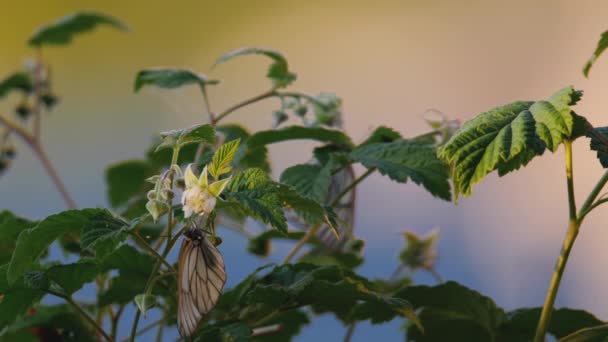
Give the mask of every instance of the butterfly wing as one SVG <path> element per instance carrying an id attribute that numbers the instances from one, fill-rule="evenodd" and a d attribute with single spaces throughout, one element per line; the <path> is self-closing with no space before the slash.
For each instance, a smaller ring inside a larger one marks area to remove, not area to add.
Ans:
<path id="1" fill-rule="evenodd" d="M 179 256 L 178 293 L 178 330 L 183 337 L 189 337 L 195 332 L 202 318 L 212 310 L 219 298 L 226 281 L 226 277 L 223 257 L 217 249 L 207 239 L 203 238 L 198 245 L 186 237 L 182 243 Z"/>

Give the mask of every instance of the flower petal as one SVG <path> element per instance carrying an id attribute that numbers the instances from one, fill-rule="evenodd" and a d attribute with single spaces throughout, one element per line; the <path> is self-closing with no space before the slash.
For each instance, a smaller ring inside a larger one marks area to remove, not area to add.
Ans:
<path id="1" fill-rule="evenodd" d="M 198 184 L 200 188 L 204 189 L 207 188 L 208 184 L 208 171 L 207 166 L 205 166 L 198 180 Z"/>
<path id="2" fill-rule="evenodd" d="M 187 166 L 184 178 L 186 187 L 187 188 L 195 187 L 196 186 L 198 182 L 197 178 L 193 172 L 191 168 L 191 164 Z"/>

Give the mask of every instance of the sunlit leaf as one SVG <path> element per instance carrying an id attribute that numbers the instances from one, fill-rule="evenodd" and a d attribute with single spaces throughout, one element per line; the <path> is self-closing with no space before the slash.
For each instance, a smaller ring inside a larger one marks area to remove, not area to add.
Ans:
<path id="1" fill-rule="evenodd" d="M 28 42 L 29 46 L 56 45 L 65 45 L 71 42 L 74 36 L 90 31 L 101 25 L 106 25 L 124 31 L 128 30 L 127 26 L 118 20 L 110 16 L 104 14 L 91 12 L 79 12 L 64 17 L 51 24 L 40 27 L 30 38 Z"/>
<path id="2" fill-rule="evenodd" d="M 205 75 L 196 73 L 190 70 L 184 69 L 148 69 L 139 71 L 136 76 L 134 88 L 136 92 L 145 86 L 156 86 L 160 88 L 171 89 L 193 84 L 201 86 L 218 84 L 219 81 L 210 79 Z"/>
<path id="3" fill-rule="evenodd" d="M 230 165 L 233 160 L 240 143 L 240 139 L 236 139 L 225 143 L 217 149 L 210 164 L 208 166 L 209 173 L 216 179 L 218 179 L 223 175 L 230 172 L 233 169 Z"/>
<path id="4" fill-rule="evenodd" d="M 233 176 L 224 193 L 226 198 L 237 203 L 245 210 L 247 214 L 281 231 L 287 231 L 287 224 L 285 216 L 282 209 L 282 201 L 279 195 L 280 185 L 271 181 L 266 173 L 259 169 L 249 169 Z"/>
<path id="5" fill-rule="evenodd" d="M 471 194 L 472 186 L 496 169 L 501 176 L 526 165 L 536 156 L 540 155 L 547 149 L 554 152 L 565 139 L 572 140 L 585 134 L 584 127 L 585 119 L 572 112 L 570 106 L 576 104 L 582 94 L 571 87 L 566 87 L 555 93 L 547 101 L 527 102 L 517 102 L 490 110 L 466 122 L 446 144 L 439 149 L 439 157 L 451 164 L 456 197 L 461 193 L 466 196 Z"/>
<path id="6" fill-rule="evenodd" d="M 268 172 L 270 171 L 270 164 L 268 160 L 268 152 L 266 146 L 260 146 L 256 148 L 250 148 L 245 150 L 241 149 L 238 152 L 243 154 L 236 158 L 238 163 L 234 162 L 235 167 L 239 169 L 252 168 L 258 168 Z M 229 141 L 239 139 L 243 141 L 247 140 L 250 136 L 250 134 L 246 129 L 239 125 L 233 124 L 217 126 L 216 130 L 224 135 L 225 141 Z"/>

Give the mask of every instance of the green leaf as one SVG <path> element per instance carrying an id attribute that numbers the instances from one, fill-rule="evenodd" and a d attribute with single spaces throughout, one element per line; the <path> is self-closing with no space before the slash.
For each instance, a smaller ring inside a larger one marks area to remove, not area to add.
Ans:
<path id="1" fill-rule="evenodd" d="M 142 313 L 145 319 L 147 311 L 152 308 L 157 304 L 157 300 L 156 296 L 145 294 L 139 294 L 134 297 L 134 301 L 137 307 Z"/>
<path id="2" fill-rule="evenodd" d="M 590 313 L 580 310 L 565 308 L 554 310 L 548 329 L 548 333 L 559 339 L 571 334 L 581 329 L 595 327 L 604 323 Z M 542 308 L 522 308 L 508 313 L 509 321 L 504 324 L 501 328 L 501 337 L 505 340 L 511 339 L 530 340 L 534 337 L 536 329 Z M 586 341 L 604 341 L 600 338 L 598 339 L 590 339 Z"/>
<path id="3" fill-rule="evenodd" d="M 291 186 L 302 196 L 313 200 L 319 203 L 323 203 L 326 201 L 332 179 L 332 163 L 327 163 L 326 165 L 300 164 L 290 167 L 283 171 L 280 177 L 280 182 Z"/>
<path id="4" fill-rule="evenodd" d="M 22 92 L 27 93 L 31 92 L 33 87 L 32 82 L 30 76 L 26 73 L 21 72 L 17 72 L 9 76 L 0 82 L 0 98 L 6 96 L 12 91 L 17 90 Z"/>
<path id="5" fill-rule="evenodd" d="M 466 122 L 445 145 L 440 148 L 439 153 L 440 158 L 451 164 L 456 197 L 461 193 L 466 196 L 471 194 L 472 186 L 494 170 L 498 170 L 500 176 L 526 165 L 536 156 L 548 149 L 554 152 L 565 139 L 572 140 L 585 133 L 579 128 L 585 120 L 571 111 L 570 106 L 576 104 L 582 94 L 571 87 L 566 87 L 555 93 L 547 101 L 527 102 L 517 102 L 485 112 Z"/>
<path id="6" fill-rule="evenodd" d="M 263 55 L 270 58 L 274 61 L 270 66 L 267 73 L 267 77 L 271 79 L 276 88 L 286 87 L 294 81 L 296 80 L 297 76 L 289 70 L 288 63 L 285 57 L 279 52 L 275 50 L 251 47 L 244 47 L 232 51 L 224 55 L 217 60 L 215 64 L 220 64 L 239 56 L 252 55 Z"/>
<path id="7" fill-rule="evenodd" d="M 184 69 L 148 69 L 139 71 L 136 77 L 134 88 L 136 93 L 145 86 L 151 85 L 167 89 L 173 89 L 188 85 L 196 84 L 202 87 L 206 85 L 211 85 L 218 84 L 220 81 L 210 79 L 205 75 L 196 73 L 190 70 Z"/>
<path id="8" fill-rule="evenodd" d="M 597 157 L 601 164 L 604 168 L 608 168 L 608 127 L 597 127 L 587 133 L 588 137 L 590 137 L 590 149 L 597 152 Z"/>
<path id="9" fill-rule="evenodd" d="M 79 12 L 64 17 L 52 24 L 43 26 L 34 32 L 27 43 L 31 46 L 56 45 L 65 45 L 71 42 L 74 36 L 86 32 L 91 31 L 98 26 L 105 25 L 113 27 L 123 31 L 128 31 L 127 26 L 116 19 L 110 16 L 104 14 L 92 12 Z"/>
<path id="10" fill-rule="evenodd" d="M 417 328 L 412 326 L 408 330 L 408 340 L 417 341 L 445 341 L 449 340 L 462 341 L 497 341 L 498 330 L 507 319 L 505 312 L 501 309 L 489 298 L 454 282 L 450 281 L 437 286 L 415 286 L 407 287 L 396 294 L 397 297 L 410 301 L 416 309 L 422 309 L 419 315 L 424 330 L 424 334 Z"/>
<path id="11" fill-rule="evenodd" d="M 217 149 L 210 164 L 208 166 L 208 170 L 211 175 L 217 180 L 223 175 L 230 172 L 233 169 L 230 165 L 234 158 L 236 152 L 240 143 L 240 139 L 236 139 L 225 143 Z"/>
<path id="12" fill-rule="evenodd" d="M 92 282 L 99 273 L 99 269 L 96 263 L 87 260 L 75 263 L 63 265 L 58 265 L 48 268 L 45 272 L 46 277 L 59 285 L 69 295 L 70 295 L 78 290 L 87 283 Z"/>
<path id="13" fill-rule="evenodd" d="M 0 331 L 6 326 L 12 322 L 26 311 L 30 307 L 44 296 L 44 291 L 35 288 L 27 287 L 24 283 L 22 276 L 19 282 L 16 282 L 10 287 L 7 278 L 8 265 L 2 265 L 0 268 L 0 293 L 2 294 L 2 298 L 0 301 Z"/>
<path id="14" fill-rule="evenodd" d="M 162 141 L 155 150 L 158 151 L 164 148 L 180 148 L 186 145 L 195 143 L 206 142 L 210 144 L 215 143 L 215 130 L 210 124 L 202 124 L 200 125 L 196 125 L 188 128 L 161 132 Z"/>
<path id="15" fill-rule="evenodd" d="M 10 261 L 13 251 L 15 247 L 18 235 L 24 230 L 33 227 L 35 223 L 19 217 L 6 210 L 0 212 L 0 264 L 4 264 Z"/>
<path id="16" fill-rule="evenodd" d="M 559 342 L 576 342 L 605 341 L 608 336 L 608 324 L 604 324 L 598 326 L 580 329 L 569 335 L 559 340 Z"/>
<path id="17" fill-rule="evenodd" d="M 13 283 L 27 271 L 34 262 L 37 261 L 41 254 L 54 240 L 67 233 L 79 233 L 82 228 L 96 215 L 105 213 L 106 211 L 102 209 L 84 209 L 82 210 L 69 210 L 47 217 L 32 228 L 22 231 L 17 240 L 15 250 L 12 256 L 7 275 L 9 283 Z"/>
<path id="18" fill-rule="evenodd" d="M 150 255 L 141 252 L 129 245 L 123 245 L 103 259 L 100 266 L 103 272 L 114 269 L 118 270 L 122 273 L 131 274 L 139 274 L 145 276 L 149 275 L 151 273 L 155 260 L 155 258 Z"/>
<path id="19" fill-rule="evenodd" d="M 99 305 L 103 306 L 114 303 L 125 304 L 132 302 L 135 296 L 144 292 L 146 283 L 156 261 L 152 256 L 141 252 L 129 245 L 122 245 L 111 254 L 104 258 L 100 265 L 101 271 L 118 270 L 119 275 L 111 279 L 109 288 L 103 291 L 98 294 Z M 162 281 L 159 281 L 159 285 L 162 285 Z M 157 293 L 155 289 L 152 294 Z M 158 285 L 154 288 L 158 290 Z"/>
<path id="20" fill-rule="evenodd" d="M 300 196 L 295 190 L 288 186 L 282 184 L 278 186 L 278 193 L 285 208 L 292 209 L 310 225 L 315 225 L 325 223 L 330 227 L 336 236 L 339 236 L 338 225 L 338 219 L 336 214 L 331 207 L 321 205 L 316 201 Z"/>
<path id="21" fill-rule="evenodd" d="M 585 77 L 588 77 L 589 72 L 592 66 L 595 62 L 608 46 L 608 31 L 602 33 L 595 50 L 585 65 L 583 69 L 583 73 Z"/>
<path id="22" fill-rule="evenodd" d="M 421 185 L 434 196 L 446 200 L 450 200 L 451 196 L 450 191 L 448 167 L 440 160 L 436 156 L 435 148 L 431 145 L 421 143 L 409 140 L 398 140 L 390 143 L 371 143 L 357 148 L 349 155 L 353 160 L 361 163 L 368 168 L 377 168 L 381 174 L 386 175 L 392 180 L 403 183 L 410 179 L 415 183 Z"/>
<path id="23" fill-rule="evenodd" d="M 108 288 L 99 292 L 98 295 L 98 304 L 100 308 L 111 304 L 127 304 L 132 302 L 135 296 L 143 292 L 144 292 L 147 279 L 147 277 L 136 274 L 131 274 L 121 273 L 121 274 L 110 279 L 110 284 Z"/>
<path id="24" fill-rule="evenodd" d="M 270 164 L 268 160 L 268 152 L 266 146 L 261 146 L 256 148 L 241 149 L 236 153 L 243 153 L 236 157 L 239 163 L 233 162 L 234 166 L 239 169 L 254 168 L 258 168 L 269 173 L 270 169 Z M 246 129 L 239 125 L 233 124 L 228 125 L 224 125 L 216 127 L 217 132 L 222 133 L 225 137 L 225 141 L 229 141 L 239 139 L 243 141 L 247 140 L 250 136 L 250 134 Z"/>
<path id="25" fill-rule="evenodd" d="M 126 203 L 135 196 L 144 192 L 146 188 L 152 187 L 146 181 L 147 178 L 153 175 L 155 171 L 148 162 L 141 160 L 127 160 L 109 166 L 106 170 L 106 181 L 108 188 L 108 198 L 112 207 L 117 207 Z"/>
<path id="26" fill-rule="evenodd" d="M 378 294 L 371 289 L 371 284 L 365 279 L 351 272 L 335 266 L 318 266 L 310 264 L 300 263 L 275 267 L 270 273 L 263 276 L 254 275 L 248 278 L 238 286 L 238 295 L 229 290 L 214 312 L 216 320 L 223 320 L 229 322 L 237 317 L 241 320 L 251 322 L 270 315 L 287 311 L 299 307 L 310 306 L 315 313 L 331 312 L 347 324 L 359 319 L 368 319 L 374 322 L 380 322 L 396 315 L 404 315 L 415 320 L 415 315 L 409 303 L 402 299 Z M 369 304 L 373 311 L 358 312 L 356 317 L 353 308 L 360 303 Z"/>
<path id="27" fill-rule="evenodd" d="M 233 323 L 221 325 L 214 324 L 212 325 L 207 325 L 201 329 L 197 336 L 193 341 L 196 342 L 217 341 L 222 342 L 246 342 L 250 341 L 251 329 L 246 324 L 238 322 L 239 323 Z"/>
<path id="28" fill-rule="evenodd" d="M 248 169 L 234 176 L 224 192 L 224 196 L 230 201 L 238 203 L 248 215 L 265 223 L 283 232 L 287 232 L 287 223 L 282 208 L 282 202 L 279 194 L 280 186 L 270 180 L 267 174 L 263 171 L 259 169 Z"/>
<path id="29" fill-rule="evenodd" d="M 369 144 L 378 143 L 387 143 L 402 139 L 402 137 L 400 133 L 396 131 L 391 128 L 384 126 L 380 126 L 374 130 L 366 140 L 358 146 L 364 146 Z"/>
<path id="30" fill-rule="evenodd" d="M 81 247 L 86 250 L 93 251 L 98 259 L 100 259 L 111 253 L 116 247 L 120 243 L 125 240 L 131 227 L 128 223 L 121 219 L 115 217 L 108 211 L 104 210 L 96 214 L 83 226 L 81 234 Z"/>
<path id="31" fill-rule="evenodd" d="M 59 341 L 72 342 L 91 342 L 95 341 L 94 336 L 80 316 L 74 312 L 72 308 L 67 305 L 57 305 L 53 306 L 46 306 L 36 307 L 34 314 L 25 316 L 12 324 L 3 332 L 2 337 L 11 336 L 20 332 L 43 328 L 50 329 L 58 336 Z M 22 339 L 13 339 L 9 341 L 17 341 L 22 342 Z M 4 340 L 0 336 L 0 342 Z M 34 341 L 38 341 L 37 337 Z"/>
<path id="32" fill-rule="evenodd" d="M 341 131 L 317 127 L 289 126 L 281 129 L 260 131 L 254 134 L 246 141 L 247 148 L 253 148 L 290 140 L 300 140 L 304 139 L 309 140 L 314 140 L 322 142 L 326 142 L 349 147 L 353 145 L 351 139 Z"/>

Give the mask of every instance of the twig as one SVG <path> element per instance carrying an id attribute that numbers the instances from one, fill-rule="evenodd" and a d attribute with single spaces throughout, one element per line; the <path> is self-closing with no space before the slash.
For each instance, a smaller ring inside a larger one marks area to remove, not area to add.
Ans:
<path id="1" fill-rule="evenodd" d="M 316 235 L 321 226 L 322 225 L 318 224 L 316 225 L 315 225 L 309 230 L 307 232 L 297 243 L 288 254 L 283 261 L 282 264 L 288 264 L 291 260 L 296 254 L 312 237 Z"/>
<path id="2" fill-rule="evenodd" d="M 227 109 L 217 115 L 212 123 L 214 125 L 228 115 L 237 110 L 248 105 L 273 96 L 278 96 L 278 94 L 274 88 L 261 94 L 251 98 L 238 103 Z"/>
<path id="3" fill-rule="evenodd" d="M 65 300 L 84 318 L 105 338 L 108 342 L 112 341 L 111 337 L 105 332 L 101 326 L 96 323 L 94 319 L 90 317 L 88 313 L 83 310 L 70 296 L 57 292 L 51 290 L 47 290 L 48 293 Z"/>
<path id="4" fill-rule="evenodd" d="M 171 272 L 176 273 L 177 273 L 177 270 L 170 264 L 165 260 L 162 257 L 154 248 L 147 243 L 143 237 L 136 232 L 132 232 L 131 235 L 139 242 L 142 247 L 152 254 L 168 268 Z"/>

